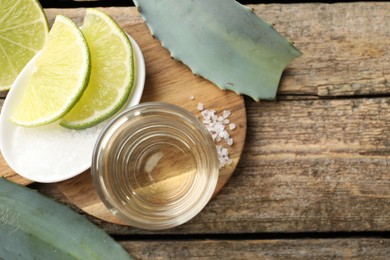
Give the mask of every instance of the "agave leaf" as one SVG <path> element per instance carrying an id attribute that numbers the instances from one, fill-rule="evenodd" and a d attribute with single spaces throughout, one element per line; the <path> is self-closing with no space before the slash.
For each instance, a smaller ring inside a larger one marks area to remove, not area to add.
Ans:
<path id="1" fill-rule="evenodd" d="M 262 20 L 249 8 L 233 0 L 216 1 L 202 0 L 134 0 L 135 4 L 146 22 L 151 32 L 170 52 L 172 57 L 188 65 L 194 74 L 204 77 L 223 89 L 228 89 L 240 94 L 246 94 L 256 100 L 263 99 L 274 99 L 276 94 L 282 72 L 289 62 L 303 53 L 294 47 L 291 42 L 282 36 L 268 23 Z"/>
<path id="2" fill-rule="evenodd" d="M 127 252 L 106 233 L 83 217 L 69 208 L 54 201 L 30 189 L 0 178 L 0 259 L 113 259 L 131 259 Z"/>

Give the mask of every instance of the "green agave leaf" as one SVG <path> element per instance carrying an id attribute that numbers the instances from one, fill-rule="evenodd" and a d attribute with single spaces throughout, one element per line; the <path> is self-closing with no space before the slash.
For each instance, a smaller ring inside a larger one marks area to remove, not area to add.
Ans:
<path id="1" fill-rule="evenodd" d="M 274 99 L 276 94 L 282 72 L 289 62 L 303 53 L 294 47 L 291 42 L 282 36 L 268 23 L 262 20 L 249 8 L 233 0 L 216 1 L 204 0 L 133 0 L 135 4 L 146 22 L 151 32 L 170 52 L 172 57 L 183 62 L 190 67 L 193 73 L 204 77 L 223 89 L 228 89 L 240 94 L 246 94 L 256 100 L 263 99 Z"/>
<path id="2" fill-rule="evenodd" d="M 131 259 L 127 252 L 106 233 L 83 217 L 69 208 L 50 199 L 30 189 L 0 178 L 0 259 L 117 259 Z"/>

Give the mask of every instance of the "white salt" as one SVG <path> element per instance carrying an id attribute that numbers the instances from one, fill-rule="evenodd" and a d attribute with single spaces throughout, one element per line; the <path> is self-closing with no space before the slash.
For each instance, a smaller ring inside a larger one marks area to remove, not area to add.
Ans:
<path id="1" fill-rule="evenodd" d="M 11 150 L 13 161 L 24 175 L 38 181 L 47 182 L 57 181 L 72 177 L 90 167 L 94 144 L 103 126 L 102 124 L 83 130 L 72 130 L 64 128 L 55 123 L 49 125 L 29 128 L 17 127 L 11 136 L 13 144 Z"/>
<path id="2" fill-rule="evenodd" d="M 230 138 L 230 134 L 225 130 L 223 132 L 223 138 L 226 140 Z"/>
<path id="3" fill-rule="evenodd" d="M 228 156 L 228 149 L 227 148 L 223 148 L 221 151 L 221 155 L 225 157 Z"/>
<path id="4" fill-rule="evenodd" d="M 217 154 L 218 152 L 219 167 L 221 168 L 232 163 L 232 159 L 229 156 L 228 149 L 219 144 L 223 139 L 229 147 L 234 144 L 233 138 L 230 137 L 230 134 L 225 127 L 225 125 L 229 125 L 229 130 L 235 129 L 235 124 L 230 122 L 228 118 L 232 113 L 228 110 L 223 110 L 222 115 L 217 115 L 215 110 L 205 109 L 203 103 L 198 103 L 197 108 L 200 112 L 200 114 L 203 118 L 202 121 L 206 128 L 211 134 L 212 138 L 216 144 Z"/>
<path id="5" fill-rule="evenodd" d="M 232 113 L 228 110 L 224 110 L 223 113 L 223 118 L 228 118 L 230 115 Z"/>

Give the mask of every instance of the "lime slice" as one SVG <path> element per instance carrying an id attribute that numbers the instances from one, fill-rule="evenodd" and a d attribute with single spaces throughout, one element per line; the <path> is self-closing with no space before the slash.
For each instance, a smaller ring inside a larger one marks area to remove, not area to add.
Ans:
<path id="1" fill-rule="evenodd" d="M 42 48 L 46 39 L 48 32 L 48 25 L 46 16 L 38 1 L 34 0 L 1 0 L 0 3 L 0 85 L 0 91 L 4 91 L 9 90 L 17 76 L 30 59 Z"/>
<path id="2" fill-rule="evenodd" d="M 29 77 L 22 97 L 10 119 L 16 124 L 24 126 L 32 126 L 48 124 L 60 118 L 68 112 L 80 98 L 84 90 L 88 83 L 90 72 L 90 56 L 88 47 L 83 35 L 78 26 L 68 18 L 62 15 L 58 15 L 48 36 L 47 41 L 38 56 L 32 73 Z"/>
<path id="3" fill-rule="evenodd" d="M 132 45 L 126 34 L 111 17 L 101 11 L 94 9 L 87 9 L 83 25 L 81 29 L 87 41 L 91 55 L 92 64 L 90 80 L 88 86 L 80 100 L 69 113 L 64 116 L 60 123 L 64 127 L 75 129 L 83 129 L 95 125 L 111 116 L 121 108 L 126 102 L 131 92 L 134 81 L 134 66 Z"/>

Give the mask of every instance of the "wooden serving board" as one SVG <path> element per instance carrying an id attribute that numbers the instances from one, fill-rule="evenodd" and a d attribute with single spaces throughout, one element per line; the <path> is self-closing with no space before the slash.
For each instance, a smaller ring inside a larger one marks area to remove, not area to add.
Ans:
<path id="1" fill-rule="evenodd" d="M 159 41 L 153 39 L 147 27 L 144 23 L 137 23 L 123 28 L 139 44 L 144 56 L 146 67 L 146 81 L 143 96 L 141 102 L 156 101 L 160 101 L 175 104 L 184 108 L 199 116 L 200 113 L 197 108 L 198 103 L 203 103 L 206 109 L 215 109 L 219 115 L 224 110 L 230 110 L 232 114 L 228 117 L 231 122 L 236 124 L 236 129 L 229 131 L 235 143 L 231 147 L 222 141 L 221 144 L 229 148 L 230 157 L 234 162 L 220 170 L 218 183 L 214 195 L 219 192 L 233 173 L 237 165 L 244 147 L 246 132 L 246 111 L 243 97 L 229 91 L 223 91 L 210 82 L 198 76 L 193 75 L 189 68 L 178 61 L 172 59 L 168 51 L 162 47 Z M 106 208 L 100 199 L 93 186 L 91 172 L 88 170 L 80 175 L 66 181 L 57 183 L 58 187 L 69 200 L 71 202 L 87 213 L 98 218 L 113 223 L 124 224 L 111 214 Z M 18 183 L 27 184 L 28 181 L 12 172 L 2 160 L 2 156 L 0 159 L 0 167 L 1 175 Z M 190 98 L 193 95 L 194 99 Z"/>
<path id="2" fill-rule="evenodd" d="M 246 134 L 246 111 L 243 97 L 229 91 L 223 91 L 210 82 L 200 77 L 193 75 L 187 66 L 178 61 L 171 59 L 169 52 L 156 40 L 151 35 L 148 29 L 144 23 L 139 23 L 124 28 L 127 33 L 134 38 L 139 45 L 143 53 L 146 66 L 146 80 L 144 92 L 141 102 L 156 101 L 166 102 L 178 105 L 198 115 L 197 104 L 202 102 L 205 108 L 210 109 L 214 109 L 218 112 L 225 110 L 231 110 L 230 121 L 236 124 L 237 128 L 229 132 L 234 140 L 234 144 L 229 147 L 230 156 L 233 160 L 232 164 L 220 170 L 219 178 L 215 194 L 219 192 L 233 173 L 236 167 L 242 152 L 244 146 Z M 74 178 L 57 184 L 59 188 L 70 201 L 89 214 L 106 221 L 119 224 L 124 224 L 111 214 L 106 208 L 98 196 L 94 188 L 90 171 L 87 171 L 82 174 Z M 191 101 L 190 96 L 196 98 Z"/>

